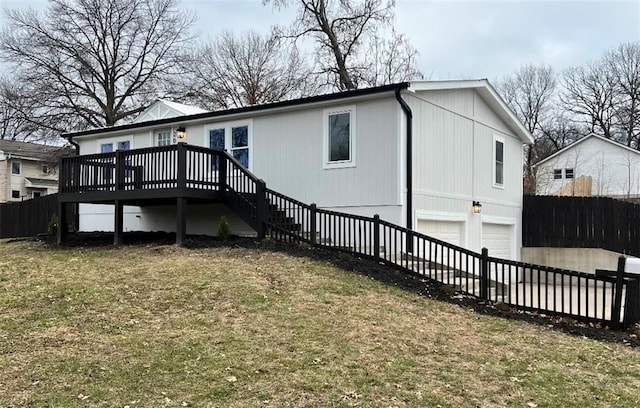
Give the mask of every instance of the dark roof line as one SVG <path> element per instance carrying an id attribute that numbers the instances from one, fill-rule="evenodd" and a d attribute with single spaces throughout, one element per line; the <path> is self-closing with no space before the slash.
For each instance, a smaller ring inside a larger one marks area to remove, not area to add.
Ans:
<path id="1" fill-rule="evenodd" d="M 336 93 L 320 95 L 259 105 L 203 113 L 169 118 L 137 123 L 133 123 L 119 126 L 101 128 L 75 132 L 63 133 L 62 137 L 69 139 L 80 136 L 93 135 L 105 133 L 139 128 L 195 120 L 204 119 L 235 114 L 247 113 L 279 108 L 290 107 L 314 103 L 368 95 L 404 89 L 408 88 L 409 82 L 400 83 L 347 91 Z"/>

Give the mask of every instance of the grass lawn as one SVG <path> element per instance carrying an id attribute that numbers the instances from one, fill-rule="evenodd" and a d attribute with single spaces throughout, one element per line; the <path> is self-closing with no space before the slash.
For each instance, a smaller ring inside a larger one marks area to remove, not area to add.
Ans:
<path id="1" fill-rule="evenodd" d="M 103 406 L 107 407 L 196 406 L 296 406 L 380 406 L 531 407 L 640 406 L 640 350 L 565 334 L 542 326 L 474 313 L 469 309 L 431 299 L 335 267 L 327 262 L 302 258 L 265 249 L 227 248 L 186 249 L 173 246 L 141 245 L 136 246 L 57 249 L 31 242 L 9 243 L 0 243 L 0 406 Z"/>

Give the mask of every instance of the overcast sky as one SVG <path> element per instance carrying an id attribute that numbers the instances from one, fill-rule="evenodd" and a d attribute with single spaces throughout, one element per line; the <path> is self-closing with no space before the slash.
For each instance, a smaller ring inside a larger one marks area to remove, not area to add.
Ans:
<path id="1" fill-rule="evenodd" d="M 487 78 L 491 80 L 507 75 L 525 63 L 545 63 L 559 71 L 570 66 L 580 65 L 598 58 L 605 51 L 621 43 L 640 40 L 640 0 L 574 1 L 508 0 L 496 1 L 474 0 L 461 1 L 453 0 L 397 0 L 396 15 L 396 30 L 405 33 L 420 53 L 419 68 L 429 79 Z M 202 36 L 213 36 L 225 29 L 240 31 L 251 29 L 267 32 L 272 24 L 288 24 L 295 16 L 293 9 L 279 12 L 268 6 L 263 6 L 261 0 L 180 0 L 185 8 L 194 11 L 199 19 L 196 28 Z M 0 0 L 2 8 L 26 7 L 43 8 L 47 0 Z"/>

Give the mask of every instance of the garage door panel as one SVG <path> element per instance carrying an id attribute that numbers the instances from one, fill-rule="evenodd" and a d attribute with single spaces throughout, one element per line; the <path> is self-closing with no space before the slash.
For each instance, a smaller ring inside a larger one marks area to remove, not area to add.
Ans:
<path id="1" fill-rule="evenodd" d="M 425 220 L 418 220 L 418 231 L 421 233 L 457 246 L 461 246 L 462 238 L 463 222 L 455 221 Z"/>
<path id="2" fill-rule="evenodd" d="M 512 250 L 514 237 L 513 236 L 513 225 L 483 223 L 482 238 L 482 246 L 487 248 L 491 257 L 511 259 L 513 258 Z"/>

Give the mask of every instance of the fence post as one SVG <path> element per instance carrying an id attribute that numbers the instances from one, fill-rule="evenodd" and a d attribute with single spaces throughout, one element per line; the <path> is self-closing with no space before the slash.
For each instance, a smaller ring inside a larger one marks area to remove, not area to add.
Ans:
<path id="1" fill-rule="evenodd" d="M 488 250 L 486 247 L 482 249 L 481 255 L 480 270 L 480 297 L 484 299 L 489 299 L 489 269 L 488 254 Z"/>
<path id="2" fill-rule="evenodd" d="M 376 259 L 380 259 L 380 218 L 378 214 L 373 215 L 373 229 L 374 235 L 373 239 L 374 251 L 374 256 Z"/>
<path id="3" fill-rule="evenodd" d="M 58 201 L 57 204 L 58 219 L 58 223 L 56 233 L 56 240 L 58 245 L 62 245 L 66 241 L 67 231 L 67 216 L 66 207 L 68 204 L 64 202 Z"/>
<path id="4" fill-rule="evenodd" d="M 266 232 L 266 209 L 267 205 L 266 192 L 266 183 L 261 179 L 256 182 L 256 218 L 258 239 L 261 239 L 265 238 Z"/>
<path id="5" fill-rule="evenodd" d="M 310 242 L 312 246 L 316 246 L 317 244 L 317 206 L 314 202 L 310 206 Z"/>
<path id="6" fill-rule="evenodd" d="M 620 256 L 618 260 L 618 265 L 616 273 L 616 281 L 614 301 L 611 312 L 611 322 L 610 327 L 612 330 L 616 330 L 620 329 L 620 318 L 622 303 L 622 291 L 624 280 L 624 276 L 626 260 L 625 256 Z"/>
<path id="7" fill-rule="evenodd" d="M 187 169 L 186 162 L 186 145 L 183 141 L 177 144 L 177 184 L 178 182 L 177 188 L 182 190 L 186 189 L 186 167 Z"/>
<path id="8" fill-rule="evenodd" d="M 623 329 L 625 329 L 631 325 L 640 321 L 640 279 L 628 279 L 627 284 L 625 300 L 625 311 L 623 321 Z"/>
<path id="9" fill-rule="evenodd" d="M 218 175 L 219 179 L 218 180 L 219 190 L 222 195 L 226 194 L 227 186 L 227 160 L 226 153 L 222 152 L 218 152 Z"/>

